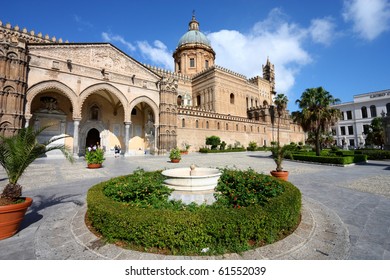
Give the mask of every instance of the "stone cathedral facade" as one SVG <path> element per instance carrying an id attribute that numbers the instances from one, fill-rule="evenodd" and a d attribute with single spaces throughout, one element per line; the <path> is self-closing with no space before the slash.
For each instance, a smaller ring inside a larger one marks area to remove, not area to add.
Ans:
<path id="1" fill-rule="evenodd" d="M 250 141 L 255 141 L 259 145 L 269 145 L 276 137 L 276 124 L 273 106 L 273 98 L 275 94 L 275 77 L 273 64 L 268 60 L 262 67 L 263 75 L 248 79 L 243 75 L 215 65 L 216 54 L 207 38 L 199 29 L 199 23 L 193 15 L 188 30 L 180 39 L 173 56 L 175 67 L 173 72 L 140 63 L 110 43 L 70 43 L 38 33 L 0 22 L 0 135 L 12 135 L 25 126 L 48 127 L 41 136 L 43 141 L 59 135 L 69 135 L 63 141 L 72 148 L 75 155 L 84 155 L 86 147 L 97 144 L 104 148 L 108 154 L 113 153 L 114 145 L 120 145 L 125 155 L 162 154 L 177 146 L 181 148 L 186 144 L 192 145 L 190 150 L 195 151 L 204 146 L 206 137 L 216 135 L 228 144 L 247 146 Z M 293 123 L 287 110 L 282 117 L 280 130 L 282 143 L 304 141 L 304 134 L 301 127 Z"/>

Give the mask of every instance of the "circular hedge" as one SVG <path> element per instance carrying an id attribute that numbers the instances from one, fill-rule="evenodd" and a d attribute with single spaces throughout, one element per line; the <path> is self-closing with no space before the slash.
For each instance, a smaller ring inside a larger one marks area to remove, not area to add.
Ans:
<path id="1" fill-rule="evenodd" d="M 295 186 L 288 182 L 280 181 L 269 176 L 252 172 L 224 170 L 217 188 L 219 192 L 217 202 L 210 206 L 202 205 L 198 206 L 164 207 L 157 207 L 147 204 L 115 201 L 112 197 L 105 195 L 107 186 L 117 185 L 117 194 L 121 196 L 124 190 L 120 182 L 133 175 L 120 177 L 95 185 L 88 192 L 87 196 L 88 212 L 88 218 L 94 228 L 109 242 L 124 241 L 132 248 L 138 248 L 144 251 L 188 255 L 201 255 L 202 249 L 207 248 L 207 254 L 221 254 L 234 252 L 238 253 L 259 246 L 275 242 L 296 228 L 300 221 L 301 199 L 301 193 Z M 269 194 L 260 201 L 253 198 L 259 193 L 263 192 L 263 187 Z M 246 196 L 246 201 L 255 201 L 254 203 L 241 206 L 235 202 L 242 200 L 242 196 Z M 272 191 L 275 184 L 279 185 L 279 191 Z M 257 186 L 251 190 L 245 183 Z M 245 176 L 238 176 L 236 172 L 244 172 Z M 233 178 L 235 178 L 233 182 L 228 180 Z M 258 183 L 259 180 L 267 183 Z M 225 193 L 225 198 L 220 196 Z M 227 172 L 231 173 L 226 176 Z"/>

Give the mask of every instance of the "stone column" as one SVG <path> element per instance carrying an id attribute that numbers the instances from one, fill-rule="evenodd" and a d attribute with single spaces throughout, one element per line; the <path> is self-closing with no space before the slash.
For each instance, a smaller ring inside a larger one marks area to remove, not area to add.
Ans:
<path id="1" fill-rule="evenodd" d="M 74 119 L 74 123 L 73 140 L 73 154 L 76 156 L 80 155 L 79 154 L 79 129 L 80 119 Z"/>
<path id="2" fill-rule="evenodd" d="M 128 154 L 129 150 L 128 152 L 128 144 L 130 137 L 129 131 L 131 126 L 131 122 L 125 122 L 125 154 Z"/>
<path id="3" fill-rule="evenodd" d="M 157 143 L 159 136 L 157 135 L 158 133 L 158 125 L 155 124 L 154 127 L 154 146 L 153 148 L 154 152 L 152 153 L 156 154 L 158 153 L 157 144 Z"/>

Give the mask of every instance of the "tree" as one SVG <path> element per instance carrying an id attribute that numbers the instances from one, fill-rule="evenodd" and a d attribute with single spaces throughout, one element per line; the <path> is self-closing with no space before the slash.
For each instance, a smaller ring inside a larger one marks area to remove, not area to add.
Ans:
<path id="1" fill-rule="evenodd" d="M 376 145 L 381 147 L 381 149 L 383 148 L 385 137 L 384 129 L 383 118 L 379 117 L 375 117 L 371 122 L 371 126 L 370 124 L 368 132 L 366 135 L 366 139 L 365 141 L 366 145 Z"/>
<path id="2" fill-rule="evenodd" d="M 216 136 L 209 136 L 211 137 L 206 137 L 206 145 L 210 145 L 212 150 L 216 150 L 217 148 L 221 143 L 220 137 Z"/>
<path id="3" fill-rule="evenodd" d="M 340 111 L 337 109 L 329 107 L 341 101 L 337 98 L 335 98 L 327 91 L 321 87 L 311 88 L 305 90 L 302 94 L 301 99 L 295 100 L 301 110 L 292 113 L 293 119 L 302 126 L 303 130 L 306 132 L 312 133 L 314 139 L 316 154 L 318 156 L 320 155 L 322 134 L 323 135 L 329 132 L 330 127 L 336 123 L 340 116 Z"/>
<path id="4" fill-rule="evenodd" d="M 42 144 L 38 143 L 37 140 L 39 134 L 48 127 L 44 127 L 36 131 L 31 127 L 27 128 L 22 128 L 16 135 L 9 137 L 0 136 L 0 165 L 3 167 L 7 174 L 9 182 L 5 187 L 0 197 L 5 198 L 11 201 L 16 201 L 22 194 L 22 187 L 18 183 L 19 179 L 30 164 L 36 159 L 46 154 L 47 152 L 55 150 L 60 150 L 69 161 L 73 162 L 73 157 L 65 145 L 59 144 L 54 144 L 54 142 L 68 136 L 62 136 L 56 137 Z"/>

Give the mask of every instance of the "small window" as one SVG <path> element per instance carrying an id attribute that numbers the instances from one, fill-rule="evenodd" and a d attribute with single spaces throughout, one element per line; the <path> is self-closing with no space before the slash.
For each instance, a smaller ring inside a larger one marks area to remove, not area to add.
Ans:
<path id="1" fill-rule="evenodd" d="M 194 58 L 190 58 L 190 67 L 195 67 L 195 59 Z"/>
<path id="2" fill-rule="evenodd" d="M 368 134 L 369 132 L 370 125 L 366 124 L 367 125 L 363 125 L 363 134 Z"/>
<path id="3" fill-rule="evenodd" d="M 376 106 L 375 105 L 371 105 L 370 107 L 371 117 L 377 117 Z"/>
<path id="4" fill-rule="evenodd" d="M 196 124 L 196 128 L 199 128 L 199 121 L 197 119 L 195 123 Z"/>
<path id="5" fill-rule="evenodd" d="M 226 130 L 229 130 L 229 127 L 227 122 L 226 125 Z"/>
<path id="6" fill-rule="evenodd" d="M 361 108 L 362 118 L 368 118 L 367 109 L 368 108 L 364 106 Z"/>
<path id="7" fill-rule="evenodd" d="M 236 131 L 240 130 L 239 129 L 239 127 L 237 123 L 236 125 Z"/>
<path id="8" fill-rule="evenodd" d="M 99 116 L 100 110 L 98 106 L 95 105 L 91 107 L 91 118 L 89 119 L 94 120 L 99 120 Z"/>
<path id="9" fill-rule="evenodd" d="M 354 139 L 349 139 L 349 145 L 353 147 L 355 146 L 355 142 Z"/>
<path id="10" fill-rule="evenodd" d="M 182 105 L 182 97 L 180 94 L 177 98 L 177 105 L 180 106 Z"/>
<path id="11" fill-rule="evenodd" d="M 209 68 L 209 61 L 207 60 L 205 60 L 205 67 L 206 69 Z"/>
<path id="12" fill-rule="evenodd" d="M 344 113 L 345 112 L 341 111 L 341 115 L 340 119 L 343 120 L 345 120 Z"/>
<path id="13" fill-rule="evenodd" d="M 341 135 L 346 135 L 345 127 L 343 126 L 340 127 L 341 133 Z"/>
<path id="14" fill-rule="evenodd" d="M 197 97 L 197 107 L 200 107 L 201 105 L 201 97 L 199 94 Z"/>
<path id="15" fill-rule="evenodd" d="M 347 116 L 347 120 L 351 120 L 352 118 L 352 111 L 348 111 L 346 112 Z"/>
<path id="16" fill-rule="evenodd" d="M 390 116 L 390 103 L 388 103 L 386 104 L 386 108 L 387 114 L 385 115 Z"/>
<path id="17" fill-rule="evenodd" d="M 218 131 L 220 128 L 220 123 L 218 121 L 217 126 Z"/>
<path id="18" fill-rule="evenodd" d="M 182 127 L 185 127 L 185 119 L 183 117 L 182 122 Z"/>
<path id="19" fill-rule="evenodd" d="M 210 122 L 206 121 L 206 128 L 209 129 L 209 123 Z"/>
<path id="20" fill-rule="evenodd" d="M 353 135 L 354 134 L 353 130 L 353 126 L 348 126 L 348 133 L 349 135 Z"/>
<path id="21" fill-rule="evenodd" d="M 230 95 L 230 104 L 234 104 L 234 95 L 232 92 Z"/>

